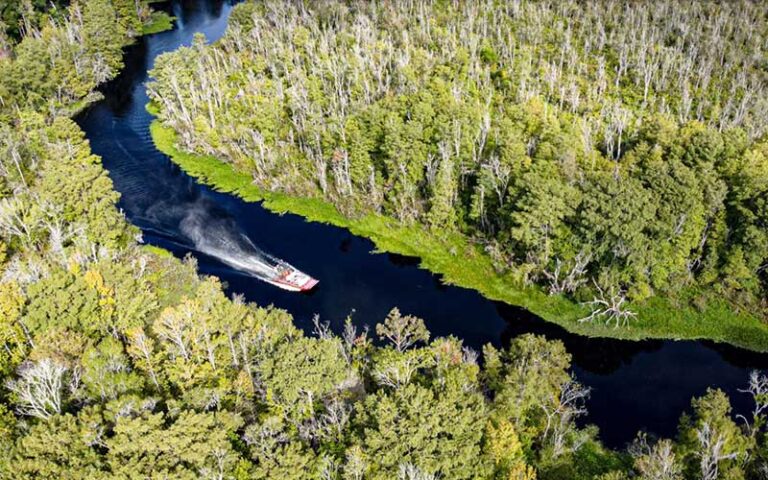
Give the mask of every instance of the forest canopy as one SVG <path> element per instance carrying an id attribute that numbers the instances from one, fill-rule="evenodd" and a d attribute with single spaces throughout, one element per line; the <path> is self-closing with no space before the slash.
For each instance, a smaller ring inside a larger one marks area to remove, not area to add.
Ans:
<path id="1" fill-rule="evenodd" d="M 329 200 L 349 218 L 375 212 L 404 224 L 418 224 L 434 234 L 460 232 L 484 247 L 500 272 L 510 272 L 522 283 L 595 305 L 595 315 L 620 325 L 633 317 L 625 302 L 696 291 L 699 304 L 710 298 L 727 298 L 734 308 L 765 314 L 768 279 L 768 161 L 765 47 L 768 24 L 760 2 L 495 2 L 392 2 L 328 1 L 316 3 L 265 1 L 238 6 L 224 39 L 208 47 L 203 40 L 159 58 L 149 88 L 164 123 L 178 132 L 180 149 L 217 158 L 250 175 L 261 189 Z"/>
<path id="2" fill-rule="evenodd" d="M 122 69 L 121 47 L 134 39 L 144 3 L 109 0 L 80 0 L 54 20 L 27 31 L 0 63 L 0 450 L 0 479 L 293 479 L 342 480 L 382 479 L 614 480 L 759 479 L 768 472 L 768 377 L 755 372 L 744 386 L 755 410 L 734 421 L 728 396 L 716 389 L 694 398 L 673 439 L 657 439 L 641 433 L 625 451 L 609 450 L 600 444 L 597 430 L 584 422 L 589 391 L 570 371 L 571 357 L 561 342 L 530 334 L 518 336 L 503 347 L 486 346 L 480 355 L 455 338 L 433 338 L 422 319 L 394 309 L 371 330 L 347 322 L 340 333 L 318 320 L 312 333 L 297 329 L 287 311 L 247 303 L 237 295 L 230 296 L 217 278 L 199 276 L 194 259 L 178 260 L 163 250 L 140 245 L 138 229 L 128 223 L 116 205 L 119 194 L 70 113 L 92 98 L 93 89 Z M 274 175 L 273 188 L 285 188 L 284 182 L 308 195 L 326 195 L 351 215 L 370 208 L 405 221 L 458 229 L 499 245 L 521 225 L 504 223 L 505 205 L 544 198 L 514 190 L 537 184 L 541 195 L 561 194 L 548 221 L 560 228 L 585 203 L 598 210 L 623 189 L 635 196 L 645 188 L 640 171 L 675 193 L 677 177 L 694 183 L 708 171 L 719 196 L 723 209 L 708 230 L 725 256 L 738 235 L 727 230 L 734 211 L 758 225 L 765 218 L 758 173 L 743 173 L 746 165 L 759 166 L 762 153 L 745 124 L 739 136 L 702 121 L 684 128 L 669 119 L 659 120 L 652 160 L 626 160 L 639 147 L 621 143 L 623 153 L 611 161 L 600 149 L 575 156 L 572 179 L 603 177 L 601 196 L 584 194 L 582 182 L 567 180 L 563 149 L 566 112 L 541 99 L 523 102 L 484 142 L 500 150 L 479 149 L 481 161 L 518 159 L 507 188 L 496 204 L 476 192 L 482 166 L 465 175 L 459 167 L 466 140 L 431 150 L 443 140 L 433 116 L 446 114 L 472 88 L 453 94 L 453 67 L 444 65 L 439 74 L 425 68 L 437 56 L 429 49 L 407 51 L 421 67 L 408 69 L 408 91 L 376 97 L 377 114 L 345 105 L 361 117 L 342 129 L 317 129 L 322 144 L 287 142 L 283 137 L 281 103 L 266 109 L 278 95 L 225 90 L 205 108 L 194 102 L 209 73 L 239 59 L 198 43 L 184 53 L 201 68 L 194 76 L 184 56 L 166 56 L 158 71 L 179 98 L 166 104 L 192 119 L 195 130 L 183 130 L 187 142 L 213 143 L 222 114 L 238 102 L 260 102 L 265 108 L 242 109 L 240 120 L 274 118 L 273 130 L 242 127 L 243 138 L 264 146 L 263 161 L 278 162 L 277 149 L 285 147 L 292 177 L 268 162 L 260 175 Z M 228 42 L 273 45 L 254 24 L 285 21 L 314 12 L 270 10 L 282 4 L 247 4 L 235 10 Z M 271 65 L 265 60 L 260 68 L 248 63 L 218 82 L 260 82 L 278 92 L 289 62 L 262 78 Z M 436 47 L 447 37 L 451 6 L 439 3 L 441 10 L 409 12 L 425 21 Z M 325 150 L 334 144 L 339 152 L 323 181 L 300 148 Z M 318 29 L 323 31 L 354 14 L 345 4 L 327 3 L 318 12 Z M 338 184 L 356 154 L 370 160 L 370 183 Z M 313 29 L 290 31 L 293 48 L 273 51 L 276 59 L 311 52 Z M 534 145 L 501 142 L 525 119 L 536 134 Z M 290 94 L 333 103 L 318 78 Z M 560 233 L 539 228 L 552 258 L 565 262 Z M 377 141 L 346 152 L 334 141 L 343 132 L 350 139 Z M 485 206 L 473 218 L 458 196 L 470 193 Z M 424 172 L 407 162 L 421 154 L 438 162 Z M 501 72 L 501 54 L 483 54 L 490 72 Z M 469 118 L 445 122 L 450 133 L 473 126 Z M 405 161 L 399 178 L 381 165 Z M 441 207 L 431 189 L 456 198 Z M 215 148 L 235 148 L 231 137 L 221 137 Z M 758 250 L 751 245 L 741 253 L 745 265 Z M 361 187 L 381 193 L 363 203 Z M 382 39 L 377 55 L 395 55 Z M 727 286 L 729 292 L 753 292 L 741 284 Z M 337 36 L 354 52 L 354 36 Z M 659 199 L 646 191 L 642 200 L 649 206 Z M 740 281 L 760 282 L 748 269 Z M 663 168 L 670 151 L 680 162 Z M 390 16 L 377 22 L 406 22 L 402 17 Z M 436 91 L 418 85 L 423 74 Z M 596 261 L 589 269 L 618 268 Z M 422 180 L 433 172 L 434 185 Z M 248 162 L 245 154 L 230 161 Z M 594 224 L 606 219 L 593 213 Z M 737 137 L 744 149 L 733 149 Z"/>
<path id="3" fill-rule="evenodd" d="M 0 27 L 0 120 L 12 121 L 12 112 L 19 108 L 61 110 L 64 115 L 85 105 L 86 97 L 93 96 L 97 86 L 116 76 L 122 67 L 122 48 L 141 34 L 143 24 L 150 20 L 150 11 L 146 1 L 126 0 L 92 0 L 72 3 L 68 8 L 52 6 L 42 14 L 38 3 L 24 1 L 5 6 L 5 13 L 12 11 L 21 15 L 18 25 L 24 35 L 8 55 L 3 55 L 3 33 Z M 14 38 L 6 37 L 5 48 L 16 43 Z"/>

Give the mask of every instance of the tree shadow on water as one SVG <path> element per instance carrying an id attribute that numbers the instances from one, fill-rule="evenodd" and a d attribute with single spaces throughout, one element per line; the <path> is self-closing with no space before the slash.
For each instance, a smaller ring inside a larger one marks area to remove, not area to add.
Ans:
<path id="1" fill-rule="evenodd" d="M 542 335 L 551 340 L 561 340 L 573 358 L 572 362 L 573 366 L 594 374 L 605 375 L 613 373 L 621 367 L 629 364 L 637 354 L 658 351 L 665 342 L 658 340 L 635 341 L 588 337 L 570 333 L 560 326 L 553 323 L 547 322 L 527 310 L 500 302 L 494 302 L 499 314 L 506 322 L 507 326 L 502 335 L 502 344 L 506 347 L 514 337 L 527 333 Z"/>

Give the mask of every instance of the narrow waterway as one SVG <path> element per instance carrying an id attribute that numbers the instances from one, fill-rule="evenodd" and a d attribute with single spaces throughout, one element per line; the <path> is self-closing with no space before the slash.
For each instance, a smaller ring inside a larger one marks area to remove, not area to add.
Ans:
<path id="1" fill-rule="evenodd" d="M 745 387 L 750 369 L 768 368 L 768 356 L 705 342 L 674 342 L 660 341 L 630 342 L 579 337 L 547 323 L 524 310 L 485 299 L 474 291 L 443 285 L 438 277 L 418 268 L 417 260 L 394 255 L 372 253 L 373 243 L 339 228 L 307 222 L 296 216 L 271 214 L 258 204 L 248 203 L 197 184 L 154 147 L 148 128 L 153 118 L 144 110 L 148 99 L 144 86 L 156 55 L 190 44 L 195 33 L 201 32 L 211 41 L 223 35 L 232 6 L 230 2 L 193 0 L 156 5 L 170 10 L 178 19 L 174 30 L 143 38 L 126 50 L 124 73 L 104 88 L 105 99 L 91 106 L 76 119 L 109 172 L 116 188 L 122 195 L 120 205 L 130 221 L 143 229 L 145 242 L 166 248 L 181 258 L 191 252 L 198 260 L 201 273 L 216 275 L 226 282 L 229 292 L 243 294 L 247 300 L 263 305 L 272 304 L 292 312 L 298 325 L 307 329 L 315 313 L 338 329 L 349 314 L 357 325 L 375 325 L 393 307 L 424 318 L 433 336 L 454 335 L 478 351 L 486 342 L 502 346 L 519 333 L 534 332 L 562 340 L 573 357 L 573 369 L 580 381 L 593 388 L 587 421 L 600 427 L 601 437 L 609 446 L 622 447 L 640 428 L 660 435 L 673 435 L 681 413 L 689 406 L 691 397 L 703 394 L 708 387 L 719 387 L 730 395 L 736 411 L 747 412 L 752 408 L 748 397 L 737 389 Z M 261 250 L 285 260 L 320 280 L 320 287 L 309 294 L 289 293 L 232 269 L 220 261 L 194 250 L 181 230 L 180 219 L 193 210 L 203 218 L 201 234 L 243 233 Z"/>

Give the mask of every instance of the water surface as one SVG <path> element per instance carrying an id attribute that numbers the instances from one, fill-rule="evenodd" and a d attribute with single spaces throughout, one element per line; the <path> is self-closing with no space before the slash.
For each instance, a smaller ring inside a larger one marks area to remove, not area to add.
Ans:
<path id="1" fill-rule="evenodd" d="M 147 73 L 157 55 L 191 43 L 194 33 L 201 32 L 211 41 L 223 35 L 232 6 L 228 1 L 174 1 L 164 4 L 178 19 L 175 30 L 143 38 L 126 50 L 124 73 L 104 88 L 105 99 L 91 106 L 76 119 L 87 135 L 96 154 L 101 155 L 117 190 L 122 194 L 120 205 L 129 220 L 143 229 L 145 242 L 166 248 L 181 257 L 191 252 L 198 259 L 201 273 L 219 276 L 228 286 L 228 292 L 243 294 L 247 300 L 263 305 L 275 304 L 293 314 L 299 327 L 308 328 L 315 313 L 338 329 L 349 314 L 357 325 L 376 325 L 395 305 L 405 313 L 423 317 L 433 336 L 456 336 L 478 351 L 486 342 L 501 346 L 520 333 L 531 332 L 562 340 L 573 357 L 573 370 L 580 381 L 593 388 L 587 421 L 600 427 L 601 437 L 609 446 L 621 447 L 641 429 L 667 436 L 674 434 L 679 416 L 690 404 L 690 397 L 703 394 L 709 386 L 720 388 L 729 393 L 736 410 L 747 413 L 752 408 L 748 397 L 736 390 L 745 387 L 750 369 L 768 367 L 768 356 L 704 342 L 643 341 L 637 342 L 587 338 L 569 334 L 559 327 L 542 321 L 523 309 L 488 300 L 473 291 L 441 284 L 440 277 L 418 268 L 416 259 L 387 254 L 374 254 L 372 242 L 339 228 L 308 222 L 294 215 L 281 216 L 268 212 L 258 204 L 248 203 L 198 184 L 155 149 L 148 131 L 152 118 L 145 110 Z M 290 293 L 243 274 L 196 250 L 180 227 L 180 219 L 193 210 L 203 215 L 203 234 L 242 233 L 263 251 L 285 260 L 320 280 L 320 287 L 309 294 Z"/>

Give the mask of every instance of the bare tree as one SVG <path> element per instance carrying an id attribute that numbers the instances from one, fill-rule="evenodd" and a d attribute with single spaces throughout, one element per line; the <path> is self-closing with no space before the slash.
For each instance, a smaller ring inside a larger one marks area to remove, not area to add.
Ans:
<path id="1" fill-rule="evenodd" d="M 674 444 L 669 440 L 661 440 L 652 445 L 648 441 L 647 435 L 641 433 L 630 447 L 629 452 L 634 458 L 634 463 L 635 467 L 640 474 L 641 480 L 682 480 L 682 465 L 679 463 L 673 450 Z"/>
<path id="2" fill-rule="evenodd" d="M 481 167 L 488 172 L 488 177 L 491 181 L 493 190 L 496 194 L 500 206 L 504 206 L 504 201 L 512 175 L 512 171 L 510 166 L 501 162 L 500 157 L 496 154 L 492 154 L 488 162 Z"/>
<path id="3" fill-rule="evenodd" d="M 719 466 L 722 461 L 733 459 L 737 457 L 737 453 L 724 454 L 725 440 L 722 434 L 712 429 L 709 422 L 704 422 L 696 431 L 696 435 L 699 442 L 699 447 L 698 455 L 700 459 L 700 468 L 701 480 L 717 480 L 719 473 Z"/>
<path id="4" fill-rule="evenodd" d="M 351 417 L 352 407 L 348 404 L 335 397 L 325 401 L 325 411 L 321 414 L 319 422 L 319 429 L 321 433 L 327 437 L 338 440 L 342 439 L 346 428 L 349 423 Z"/>
<path id="5" fill-rule="evenodd" d="M 38 225 L 37 221 L 31 218 L 30 205 L 31 202 L 26 202 L 17 197 L 0 199 L 0 233 L 8 237 L 16 237 L 20 239 L 24 245 L 31 246 L 33 242 L 33 234 Z"/>
<path id="6" fill-rule="evenodd" d="M 330 323 L 326 321 L 327 322 L 321 322 L 320 317 L 317 313 L 313 317 L 313 332 L 318 338 L 323 339 L 330 339 L 334 337 L 334 336 L 330 328 Z"/>
<path id="7" fill-rule="evenodd" d="M 410 463 L 404 463 L 400 464 L 398 474 L 398 480 L 436 480 L 439 478 L 433 474 L 429 474 L 424 472 L 416 466 Z"/>
<path id="8" fill-rule="evenodd" d="M 362 450 L 359 446 L 353 446 L 348 448 L 345 454 L 345 460 L 343 468 L 343 478 L 346 480 L 363 480 L 368 467 L 368 465 Z"/>
<path id="9" fill-rule="evenodd" d="M 551 272 L 544 270 L 542 273 L 549 282 L 549 291 L 550 295 L 554 295 L 564 293 L 571 293 L 575 292 L 577 288 L 584 284 L 587 280 L 585 276 L 587 267 L 591 260 L 591 255 L 581 251 L 574 259 L 569 269 L 564 273 L 563 262 L 558 258 L 555 259 L 555 269 Z"/>
<path id="10" fill-rule="evenodd" d="M 194 321 L 192 317 L 194 314 L 191 308 L 186 308 L 183 303 L 179 308 L 163 312 L 156 324 L 155 331 L 160 339 L 167 341 L 174 347 L 176 354 L 188 361 L 191 357 L 190 330 Z"/>
<path id="11" fill-rule="evenodd" d="M 617 160 L 621 157 L 624 132 L 629 125 L 630 118 L 630 114 L 629 110 L 623 107 L 620 103 L 617 102 L 607 106 L 603 111 L 604 125 L 604 141 L 606 150 L 613 159 Z"/>
<path id="12" fill-rule="evenodd" d="M 626 326 L 630 320 L 637 317 L 637 313 L 628 309 L 626 305 L 627 299 L 624 291 L 613 286 L 610 286 L 607 292 L 596 282 L 593 282 L 598 291 L 598 295 L 592 299 L 594 300 L 584 303 L 591 307 L 591 312 L 588 316 L 577 320 L 581 323 L 591 322 L 598 318 L 603 319 L 606 325 L 614 323 L 614 328 L 621 326 Z"/>
<path id="13" fill-rule="evenodd" d="M 143 328 L 140 328 L 133 331 L 129 332 L 128 336 L 129 342 L 128 352 L 134 356 L 140 358 L 145 364 L 149 374 L 156 388 L 159 389 L 160 385 L 154 368 L 153 351 L 154 341 L 145 334 Z"/>
<path id="14" fill-rule="evenodd" d="M 347 317 L 341 337 L 341 346 L 342 354 L 349 365 L 353 360 L 353 352 L 356 347 L 365 345 L 368 341 L 368 328 L 366 325 L 359 334 L 356 326 L 352 322 L 351 317 Z"/>
<path id="15" fill-rule="evenodd" d="M 414 375 L 422 364 L 421 359 L 411 355 L 404 355 L 403 357 L 394 362 L 387 365 L 379 366 L 372 372 L 374 379 L 381 385 L 397 389 L 409 383 Z"/>
<path id="16" fill-rule="evenodd" d="M 751 436 L 756 434 L 759 427 L 766 423 L 762 416 L 763 412 L 768 408 L 768 376 L 762 374 L 756 370 L 750 372 L 749 385 L 746 389 L 738 389 L 743 393 L 749 393 L 752 397 L 755 404 L 753 408 L 751 421 L 747 419 L 741 414 L 737 415 L 737 418 L 741 418 L 744 422 Z"/>
<path id="17" fill-rule="evenodd" d="M 576 419 L 587 413 L 585 402 L 592 390 L 573 380 L 569 380 L 561 385 L 559 395 L 553 398 L 551 404 L 541 405 L 546 417 L 546 425 L 543 435 L 551 444 L 554 456 L 559 456 L 570 451 L 575 451 L 580 448 L 584 439 L 577 437 L 576 442 L 568 442 L 569 434 L 573 433 Z"/>
<path id="18" fill-rule="evenodd" d="M 64 375 L 68 368 L 50 359 L 44 359 L 37 362 L 24 362 L 18 370 L 19 379 L 11 380 L 6 383 L 7 388 L 16 395 L 17 409 L 18 414 L 46 419 L 61 412 L 64 383 Z"/>

